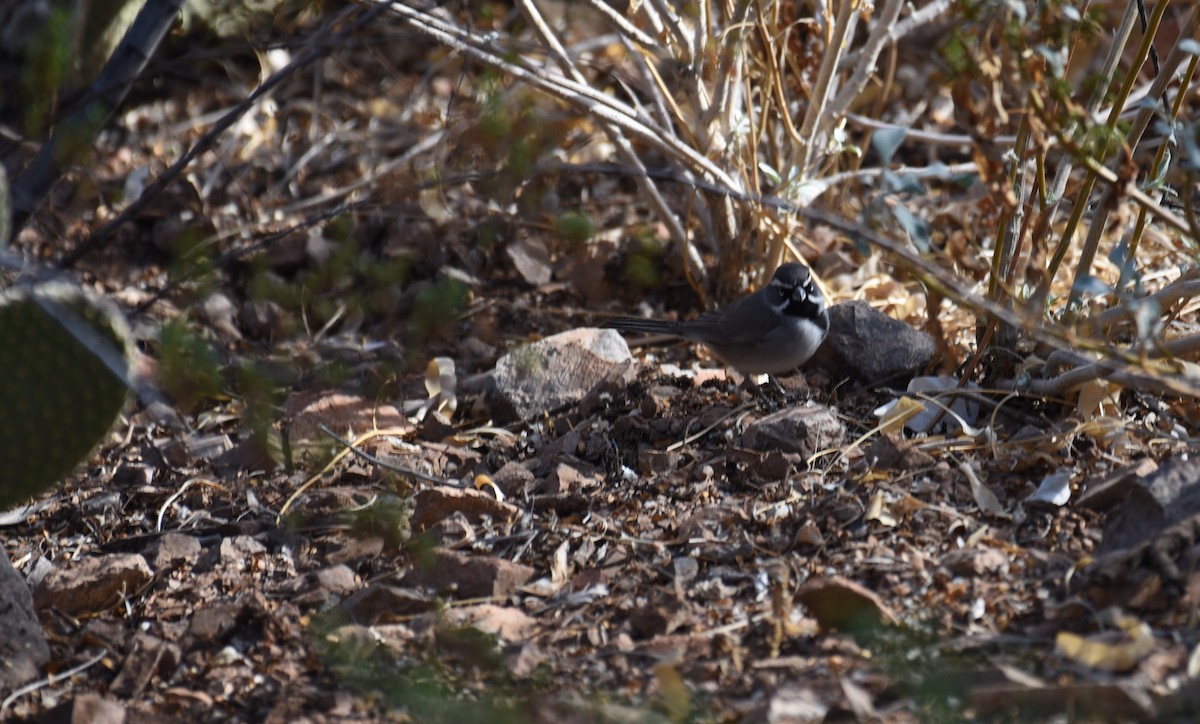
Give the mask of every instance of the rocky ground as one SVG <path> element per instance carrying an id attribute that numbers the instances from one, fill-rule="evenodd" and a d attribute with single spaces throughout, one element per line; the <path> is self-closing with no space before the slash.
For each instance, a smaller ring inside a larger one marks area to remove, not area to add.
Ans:
<path id="1" fill-rule="evenodd" d="M 37 618 L 0 617 L 11 643 L 42 631 L 49 645 L 22 653 L 28 667 L 0 704 L 0 718 L 72 715 L 87 721 L 611 720 L 900 721 L 1003 717 L 1143 720 L 1188 718 L 1197 706 L 1197 486 L 1200 470 L 1188 457 L 1197 416 L 1187 400 L 1099 383 L 1071 393 L 1013 396 L 945 381 L 974 352 L 975 320 L 958 308 L 928 302 L 921 286 L 846 239 L 812 229 L 803 250 L 837 305 L 827 347 L 801 371 L 753 392 L 694 345 L 630 338 L 599 328 L 613 314 L 695 315 L 700 303 L 629 178 L 590 171 L 449 178 L 463 166 L 491 162 L 452 62 L 405 30 L 381 25 L 246 116 L 215 149 L 74 267 L 75 279 L 112 297 L 130 317 L 146 377 L 156 380 L 83 468 L 29 505 L 0 513 L 0 537 Z M 175 82 L 139 89 L 87 172 L 79 170 L 13 246 L 34 258 L 56 258 L 80 246 L 243 95 L 266 58 L 223 49 L 226 65 L 175 46 L 156 69 Z M 969 190 L 942 188 L 924 208 L 955 206 L 959 226 L 986 225 L 994 211 Z M 431 191 L 422 163 L 390 164 L 432 137 L 447 184 Z M 169 74 L 185 63 L 209 82 L 194 84 Z"/>

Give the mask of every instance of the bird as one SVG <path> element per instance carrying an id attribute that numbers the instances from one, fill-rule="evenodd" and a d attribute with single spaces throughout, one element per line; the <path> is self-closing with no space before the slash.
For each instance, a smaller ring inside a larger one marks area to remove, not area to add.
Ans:
<path id="1" fill-rule="evenodd" d="M 673 321 L 632 317 L 617 317 L 607 321 L 606 326 L 624 332 L 668 335 L 702 343 L 724 363 L 746 376 L 777 375 L 793 370 L 813 356 L 829 331 L 829 318 L 824 296 L 815 284 L 811 271 L 801 263 L 789 262 L 778 267 L 768 285 L 723 307 L 688 321 Z"/>

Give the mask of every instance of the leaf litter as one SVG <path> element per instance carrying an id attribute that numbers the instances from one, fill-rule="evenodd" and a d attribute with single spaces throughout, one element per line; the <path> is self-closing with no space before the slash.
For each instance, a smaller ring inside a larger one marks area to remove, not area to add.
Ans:
<path id="1" fill-rule="evenodd" d="M 1193 710 L 1198 642 L 1190 633 L 1200 588 L 1193 570 L 1200 513 L 1145 482 L 1157 474 L 1137 464 L 1177 454 L 1195 411 L 1176 399 L 1131 402 L 1102 382 L 1088 383 L 1072 401 L 977 408 L 972 396 L 928 401 L 963 386 L 944 376 L 908 393 L 850 383 L 817 366 L 783 382 L 783 395 L 752 396 L 722 372 L 693 364 L 702 351 L 681 345 L 639 349 L 643 362 L 622 375 L 594 376 L 571 402 L 528 406 L 521 421 L 500 403 L 486 375 L 506 353 L 524 370 L 529 343 L 578 327 L 600 326 L 604 314 L 645 301 L 678 310 L 692 299 L 677 262 L 657 252 L 666 236 L 640 208 L 634 186 L 608 176 L 564 172 L 497 202 L 487 181 L 416 190 L 420 167 L 379 167 L 361 148 L 406 149 L 396 138 L 429 138 L 450 94 L 433 84 L 398 115 L 392 105 L 370 117 L 371 133 L 283 104 L 257 115 L 150 213 L 86 268 L 117 297 L 140 305 L 148 281 L 168 292 L 138 320 L 143 344 L 160 344 L 150 329 L 192 310 L 191 329 L 224 355 L 217 363 L 242 375 L 235 389 L 195 389 L 186 405 L 136 408 L 89 464 L 25 511 L 3 516 L 6 552 L 34 588 L 56 671 L 89 664 L 70 679 L 6 703 L 16 715 L 33 715 L 87 691 L 109 691 L 127 709 L 187 718 L 385 718 L 388 708 L 431 719 L 436 711 L 611 716 L 632 711 L 672 719 L 848 716 L 889 721 L 1066 710 L 1148 719 Z M 167 129 L 236 102 L 237 87 L 220 83 L 130 112 L 128 148 L 111 148 L 103 184 L 132 185 L 163 163 Z M 925 299 L 870 257 L 831 285 L 835 298 L 861 297 L 917 325 Z M 165 255 L 130 273 L 138 245 L 170 255 L 196 241 L 183 232 L 197 213 L 215 250 L 233 260 L 210 279 L 220 290 L 178 281 Z M 373 201 L 393 211 L 314 225 L 302 205 L 369 180 Z M 549 209 L 566 197 L 589 213 L 604 245 L 581 248 L 567 224 L 520 207 L 538 194 Z M 324 69 L 327 95 L 355 108 L 363 86 L 349 66 Z M 325 150 L 296 158 L 274 130 L 280 122 L 324 136 Z M 631 287 L 620 255 L 654 261 L 655 287 Z M 1138 529 L 1112 512 L 1135 498 L 1161 525 Z M 236 239 L 276 230 L 283 235 L 248 252 Z M 768 442 L 782 416 L 795 448 Z M 973 322 L 951 311 L 940 324 L 965 331 Z M 19 242 L 32 250 L 50 242 L 36 231 Z M 93 188 L 96 219 L 112 213 Z M 418 77 L 389 80 L 419 90 Z M 902 401 L 879 422 L 875 410 Z"/>

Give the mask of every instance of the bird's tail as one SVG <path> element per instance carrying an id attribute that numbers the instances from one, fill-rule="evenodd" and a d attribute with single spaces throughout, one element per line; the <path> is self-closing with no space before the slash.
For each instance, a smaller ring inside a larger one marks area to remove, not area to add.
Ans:
<path id="1" fill-rule="evenodd" d="M 607 320 L 604 326 L 626 332 L 633 332 L 647 334 L 669 335 L 679 337 L 685 336 L 682 331 L 683 325 L 679 322 L 631 317 L 617 317 Z"/>

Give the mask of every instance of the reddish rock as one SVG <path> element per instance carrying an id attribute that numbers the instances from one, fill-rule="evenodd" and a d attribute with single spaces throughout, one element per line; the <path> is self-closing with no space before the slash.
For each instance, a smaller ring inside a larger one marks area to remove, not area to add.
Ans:
<path id="1" fill-rule="evenodd" d="M 845 442 L 846 428 L 834 410 L 823 406 L 810 404 L 787 408 L 767 416 L 748 425 L 743 434 L 743 445 L 752 450 L 768 452 L 797 453 L 807 457 L 819 451 L 840 446 Z"/>
<path id="2" fill-rule="evenodd" d="M 436 601 L 431 597 L 413 589 L 376 583 L 366 587 L 344 600 L 339 606 L 356 622 L 365 625 L 371 625 L 397 617 L 409 616 L 431 610 L 436 606 Z"/>
<path id="3" fill-rule="evenodd" d="M 860 584 L 840 577 L 811 579 L 797 590 L 795 599 L 803 604 L 823 628 L 841 630 L 850 632 L 882 625 L 896 625 L 897 619 L 880 597 Z"/>
<path id="4" fill-rule="evenodd" d="M 470 522 L 478 522 L 487 517 L 505 522 L 515 520 L 520 514 L 520 509 L 508 503 L 500 501 L 490 493 L 478 490 L 437 487 L 423 490 L 414 495 L 411 523 L 412 529 L 418 532 L 438 523 L 457 512 L 463 513 Z"/>
<path id="5" fill-rule="evenodd" d="M 57 568 L 49 572 L 35 590 L 34 599 L 38 609 L 54 607 L 70 615 L 102 611 L 119 603 L 123 597 L 135 595 L 152 577 L 152 571 L 144 558 L 137 554 L 111 554 L 83 560 L 69 568 Z"/>
<path id="6" fill-rule="evenodd" d="M 443 594 L 449 594 L 456 598 L 506 597 L 532 578 L 535 572 L 531 567 L 498 558 L 483 556 L 474 556 L 440 549 L 431 565 L 416 564 L 402 580 L 405 585 L 430 587 Z"/>

